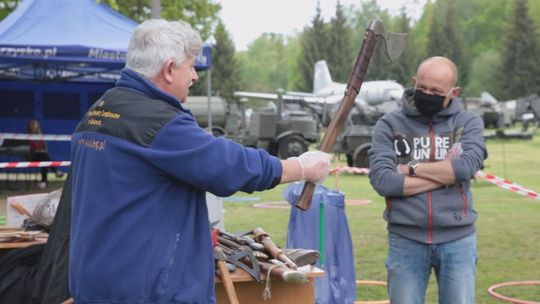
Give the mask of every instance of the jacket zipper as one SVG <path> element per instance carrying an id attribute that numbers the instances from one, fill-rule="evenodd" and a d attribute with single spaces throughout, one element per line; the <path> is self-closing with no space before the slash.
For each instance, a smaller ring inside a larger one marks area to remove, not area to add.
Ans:
<path id="1" fill-rule="evenodd" d="M 464 216 L 467 216 L 468 212 L 467 213 L 468 207 L 468 202 L 467 198 L 463 189 L 463 184 L 460 184 L 460 192 L 462 197 L 463 203 L 463 212 Z"/>
<path id="2" fill-rule="evenodd" d="M 386 200 L 387 211 L 388 221 L 389 225 L 391 222 L 391 218 L 392 204 L 392 200 L 388 198 Z"/>
<path id="3" fill-rule="evenodd" d="M 432 242 L 432 229 L 433 225 L 432 204 L 432 191 L 429 191 L 428 194 L 428 243 L 431 244 Z M 430 152 L 429 161 L 432 162 L 434 161 L 435 147 L 435 137 L 431 118 L 429 121 L 429 125 L 430 147 Z"/>

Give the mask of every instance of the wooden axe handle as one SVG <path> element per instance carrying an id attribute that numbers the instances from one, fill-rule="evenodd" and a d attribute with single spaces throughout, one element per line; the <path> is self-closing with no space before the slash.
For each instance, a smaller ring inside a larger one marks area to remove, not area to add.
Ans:
<path id="1" fill-rule="evenodd" d="M 371 29 L 367 29 L 362 46 L 358 54 L 357 59 L 349 78 L 343 98 L 336 113 L 333 117 L 321 142 L 320 150 L 324 152 L 331 152 L 332 148 L 335 143 L 337 137 L 341 131 L 355 103 L 355 99 L 359 92 L 370 61 L 373 54 L 376 43 L 377 36 Z M 314 190 L 315 190 L 315 184 L 310 182 L 306 182 L 302 192 L 296 205 L 299 209 L 306 210 L 310 208 Z"/>
<path id="2" fill-rule="evenodd" d="M 235 290 L 229 271 L 224 260 L 216 259 L 216 264 L 220 273 L 220 275 L 227 297 L 230 304 L 240 304 L 237 296 Z M 218 252 L 222 256 L 223 254 L 219 246 L 214 247 L 214 251 Z"/>

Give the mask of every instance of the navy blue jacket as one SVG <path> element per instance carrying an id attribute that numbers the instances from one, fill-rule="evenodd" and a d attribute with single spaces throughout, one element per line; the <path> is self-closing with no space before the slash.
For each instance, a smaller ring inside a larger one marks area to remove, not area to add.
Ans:
<path id="1" fill-rule="evenodd" d="M 221 196 L 228 196 L 238 191 L 253 192 L 271 188 L 280 182 L 282 171 L 280 161 L 263 150 L 248 148 L 227 139 L 213 137 L 198 126 L 190 111 L 183 108 L 177 99 L 167 94 L 129 69 L 124 69 L 115 87 L 106 92 L 89 110 L 78 126 L 72 138 L 72 216 L 69 277 L 70 291 L 77 304 L 94 303 L 136 304 L 159 303 L 214 303 L 214 261 L 211 245 L 208 215 L 205 199 L 205 191 Z"/>

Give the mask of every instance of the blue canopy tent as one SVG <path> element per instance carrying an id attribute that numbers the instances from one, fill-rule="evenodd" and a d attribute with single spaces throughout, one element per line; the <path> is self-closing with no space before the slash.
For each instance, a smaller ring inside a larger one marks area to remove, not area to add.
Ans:
<path id="1" fill-rule="evenodd" d="M 125 56 L 131 34 L 137 23 L 102 4 L 98 4 L 93 0 L 24 0 L 10 15 L 0 22 L 0 132 L 25 133 L 27 120 L 34 118 L 41 122 L 43 132 L 47 134 L 71 134 L 82 116 L 91 105 L 102 93 L 113 85 L 125 63 Z M 49 152 L 53 160 L 69 160 L 69 144 L 65 142 L 49 142 Z M 206 45 L 197 60 L 196 68 L 200 70 L 209 69 L 211 64 L 210 47 Z"/>

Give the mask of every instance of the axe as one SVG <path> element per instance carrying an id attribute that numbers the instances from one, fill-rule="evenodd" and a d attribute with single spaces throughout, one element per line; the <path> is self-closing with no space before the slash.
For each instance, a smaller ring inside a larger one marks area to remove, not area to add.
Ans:
<path id="1" fill-rule="evenodd" d="M 214 254 L 216 262 L 223 285 L 229 302 L 231 304 L 239 304 L 238 298 L 234 288 L 233 282 L 231 278 L 228 270 L 226 264 L 226 259 L 225 255 L 222 250 L 220 246 L 214 246 Z"/>
<path id="2" fill-rule="evenodd" d="M 388 57 L 392 61 L 398 57 L 402 52 L 405 46 L 406 38 L 406 34 L 394 33 L 386 30 L 380 20 L 375 20 L 369 22 L 362 45 L 357 57 L 356 62 L 350 75 L 343 98 L 336 113 L 332 119 L 323 138 L 319 149 L 324 152 L 330 152 L 350 113 L 355 103 L 355 99 L 359 92 L 370 61 L 374 51 L 377 40 L 377 38 L 381 38 L 385 43 L 385 50 Z M 314 190 L 316 185 L 310 182 L 306 182 L 296 206 L 300 209 L 305 210 L 309 209 L 312 199 Z"/>

